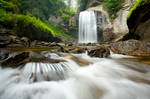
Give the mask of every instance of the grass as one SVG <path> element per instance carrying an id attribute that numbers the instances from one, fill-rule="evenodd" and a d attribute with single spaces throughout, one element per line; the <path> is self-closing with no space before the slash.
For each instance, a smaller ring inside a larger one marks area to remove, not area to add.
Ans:
<path id="1" fill-rule="evenodd" d="M 133 7 L 129 12 L 128 17 L 127 15 L 127 19 L 129 19 L 132 13 L 136 8 L 146 4 L 149 3 L 150 3 L 150 0 L 139 0 L 137 1 L 136 1 L 135 5 Z"/>

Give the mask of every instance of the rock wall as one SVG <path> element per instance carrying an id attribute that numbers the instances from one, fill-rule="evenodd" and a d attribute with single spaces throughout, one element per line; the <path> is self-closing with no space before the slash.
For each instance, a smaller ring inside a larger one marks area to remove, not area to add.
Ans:
<path id="1" fill-rule="evenodd" d="M 122 35 L 122 33 L 125 34 L 129 32 L 129 30 L 127 24 L 127 17 L 129 13 L 130 10 L 134 4 L 135 4 L 136 0 L 125 0 L 125 1 L 122 7 L 119 11 L 118 13 L 118 17 L 113 21 L 113 30 L 114 28 L 113 32 L 116 34 L 117 34 L 121 33 Z"/>
<path id="2" fill-rule="evenodd" d="M 100 6 L 92 7 L 86 10 L 94 10 L 96 12 L 97 18 L 98 37 L 100 42 L 110 41 L 112 38 L 113 33 L 112 32 L 112 27 L 113 29 L 111 22 L 110 22 L 108 13 L 105 11 L 104 10 L 102 6 L 103 5 L 98 5 Z"/>
<path id="3" fill-rule="evenodd" d="M 147 3 L 141 6 L 139 6 L 132 12 L 130 17 L 129 17 L 127 22 L 128 24 L 129 30 L 129 34 L 126 35 L 124 39 L 133 39 L 131 38 L 136 39 L 138 39 L 148 41 L 150 41 L 150 2 L 148 3 Z"/>
<path id="4" fill-rule="evenodd" d="M 125 0 L 125 1 L 122 7 L 118 12 L 117 15 L 118 13 L 118 17 L 111 21 L 110 21 L 108 12 L 103 9 L 103 5 L 102 4 L 104 3 L 101 3 L 105 0 L 92 0 L 94 1 L 89 0 L 88 8 L 89 7 L 87 10 L 93 10 L 99 13 L 98 16 L 100 15 L 102 18 L 102 33 L 103 31 L 102 35 L 98 36 L 100 37 L 101 36 L 103 37 L 103 41 L 110 41 L 115 37 L 117 37 L 117 35 L 127 34 L 129 31 L 127 24 L 127 17 L 129 13 L 130 10 L 137 0 Z"/>
<path id="5" fill-rule="evenodd" d="M 71 18 L 66 19 L 62 17 L 65 15 L 57 16 L 57 17 L 52 15 L 49 17 L 49 21 L 52 22 L 50 23 L 56 26 L 59 26 L 63 31 L 64 29 L 64 32 L 71 36 L 73 38 L 77 39 L 78 37 L 78 17 L 79 17 L 78 13 L 72 16 L 69 17 Z"/>

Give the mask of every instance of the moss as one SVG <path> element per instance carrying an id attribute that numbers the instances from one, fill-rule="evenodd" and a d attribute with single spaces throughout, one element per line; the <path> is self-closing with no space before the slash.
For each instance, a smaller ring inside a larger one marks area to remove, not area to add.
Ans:
<path id="1" fill-rule="evenodd" d="M 131 16 L 133 11 L 137 9 L 139 7 L 148 3 L 150 3 L 150 0 L 140 0 L 136 1 L 136 2 L 132 9 L 130 10 L 128 15 L 127 18 L 128 20 Z"/>
<path id="2" fill-rule="evenodd" d="M 4 1 L 6 0 L 0 0 L 0 28 L 3 28 L 10 29 L 19 36 L 24 36 L 28 37 L 33 40 L 37 40 L 52 41 L 49 39 L 53 39 L 54 42 L 55 37 L 65 36 L 65 37 L 69 38 L 69 36 L 63 32 L 64 31 L 57 27 L 56 27 L 49 23 L 44 22 L 46 21 L 40 21 L 42 20 L 33 16 L 25 15 L 21 14 L 17 14 L 18 12 L 17 8 L 20 6 L 20 2 L 17 0 L 10 0 Z M 68 14 L 72 15 L 70 11 L 71 10 L 65 10 Z"/>
<path id="3" fill-rule="evenodd" d="M 27 15 L 17 14 L 5 13 L 5 10 L 0 10 L 0 12 L 3 12 L 3 15 L 0 16 L 0 22 L 2 26 L 6 28 L 6 27 L 10 29 L 13 29 L 17 35 L 22 36 L 26 36 L 30 38 L 31 39 L 35 39 L 39 40 L 50 41 L 49 39 L 51 39 L 50 36 L 51 38 L 50 34 L 51 35 L 54 37 L 58 37 L 64 35 L 62 36 L 70 37 L 62 31 L 57 28 L 51 24 L 47 24 L 43 22 L 39 19 L 35 17 L 32 17 Z"/>
<path id="4" fill-rule="evenodd" d="M 56 36 L 61 37 L 62 36 L 66 36 L 64 37 L 70 38 L 70 36 L 63 31 L 65 30 L 62 30 L 59 26 L 55 26 L 48 22 L 45 23 L 50 27 L 51 27 L 51 29 L 55 32 Z"/>

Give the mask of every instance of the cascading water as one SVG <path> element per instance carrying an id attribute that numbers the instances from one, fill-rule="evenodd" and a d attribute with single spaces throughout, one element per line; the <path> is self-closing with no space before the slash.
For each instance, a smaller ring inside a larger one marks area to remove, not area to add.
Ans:
<path id="1" fill-rule="evenodd" d="M 90 65 L 82 67 L 74 61 L 65 57 L 57 57 L 56 55 L 52 55 L 52 58 L 62 58 L 66 60 L 66 62 L 61 62 L 56 64 L 40 63 L 28 63 L 23 67 L 18 68 L 14 69 L 10 68 L 0 68 L 0 99 L 149 99 L 150 95 L 150 67 L 147 65 L 135 62 L 130 61 L 120 60 L 120 58 L 127 56 L 120 55 L 114 54 L 116 55 L 111 55 L 112 59 L 100 58 L 92 58 L 84 54 L 74 54 L 75 57 L 81 58 L 91 63 Z M 47 57 L 51 56 L 51 55 L 47 54 Z"/>
<path id="2" fill-rule="evenodd" d="M 95 11 L 84 11 L 80 13 L 79 18 L 79 37 L 78 42 L 81 43 L 97 43 L 97 29 L 96 16 L 94 12 Z"/>

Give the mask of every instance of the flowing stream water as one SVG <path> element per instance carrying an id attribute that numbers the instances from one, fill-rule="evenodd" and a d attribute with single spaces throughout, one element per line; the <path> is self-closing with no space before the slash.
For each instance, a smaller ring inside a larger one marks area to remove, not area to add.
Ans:
<path id="1" fill-rule="evenodd" d="M 63 59 L 67 61 L 55 64 L 41 63 L 28 63 L 24 66 L 20 66 L 20 67 L 15 69 L 9 68 L 0 68 L 0 99 L 150 99 L 150 66 L 145 64 L 140 63 L 121 59 L 121 58 L 126 57 L 130 57 L 128 56 L 119 55 L 115 54 L 111 54 L 110 58 L 92 58 L 85 54 L 74 54 L 73 56 L 83 59 L 91 64 L 87 66 L 81 66 L 75 61 L 71 59 L 65 57 L 61 57 L 53 54 L 53 58 L 58 59 Z M 47 57 L 51 56 L 51 54 L 46 54 Z"/>
<path id="2" fill-rule="evenodd" d="M 84 12 L 80 12 L 79 19 L 79 38 L 78 42 L 81 43 L 97 43 L 97 27 L 96 16 L 94 12 L 95 11 L 82 11 Z"/>

